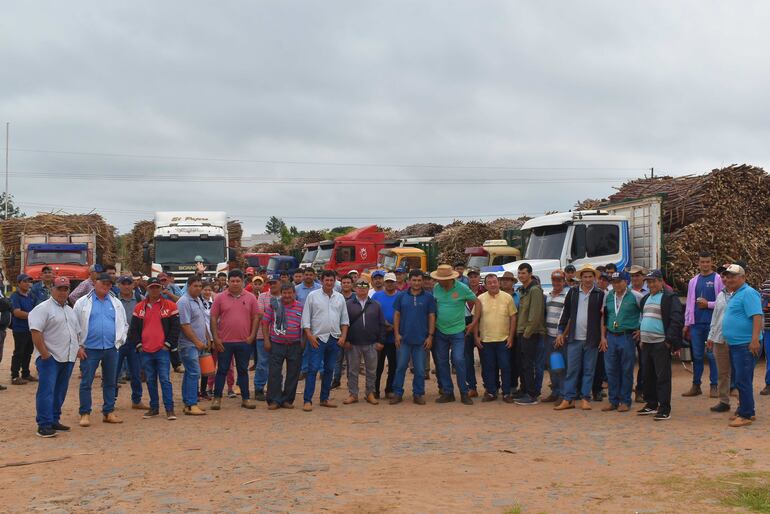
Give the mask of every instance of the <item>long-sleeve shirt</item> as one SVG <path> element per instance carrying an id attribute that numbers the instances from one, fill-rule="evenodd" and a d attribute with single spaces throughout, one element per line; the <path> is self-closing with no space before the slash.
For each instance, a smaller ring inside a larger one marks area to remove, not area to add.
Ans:
<path id="1" fill-rule="evenodd" d="M 517 334 L 521 334 L 525 337 L 528 338 L 535 334 L 545 334 L 545 308 L 544 295 L 541 287 L 533 281 L 527 288 L 522 286 L 519 290 L 521 297 L 518 318 Z"/>
<path id="2" fill-rule="evenodd" d="M 722 289 L 718 295 L 714 303 L 714 308 L 708 336 L 708 340 L 721 344 L 725 342 L 722 333 L 722 325 L 724 314 L 730 294 L 726 289 Z"/>
<path id="3" fill-rule="evenodd" d="M 349 318 L 345 299 L 341 293 L 334 291 L 329 296 L 320 288 L 309 293 L 303 306 L 302 319 L 302 328 L 311 330 L 312 334 L 323 342 L 327 342 L 330 336 L 338 339 L 341 335 L 341 326 L 349 324 Z"/>
<path id="4" fill-rule="evenodd" d="M 690 326 L 696 324 L 695 313 L 697 307 L 696 303 L 698 279 L 702 275 L 698 274 L 690 280 L 688 284 L 686 304 L 685 305 L 685 326 Z M 723 284 L 721 278 L 718 273 L 714 273 L 714 291 L 717 296 L 723 288 Z M 714 310 L 716 301 L 708 301 L 708 309 Z"/>
<path id="5" fill-rule="evenodd" d="M 77 300 L 93 291 L 94 287 L 93 281 L 89 278 L 80 283 L 70 294 L 68 298 L 70 302 L 74 304 Z"/>

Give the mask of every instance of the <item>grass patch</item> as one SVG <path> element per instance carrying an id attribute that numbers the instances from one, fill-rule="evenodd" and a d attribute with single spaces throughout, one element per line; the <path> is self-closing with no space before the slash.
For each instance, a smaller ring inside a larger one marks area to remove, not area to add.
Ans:
<path id="1" fill-rule="evenodd" d="M 759 513 L 770 514 L 770 492 L 769 485 L 761 485 L 759 486 L 740 486 L 737 491 L 722 499 L 722 503 L 727 506 L 740 507 Z"/>
<path id="2" fill-rule="evenodd" d="M 504 514 L 521 514 L 523 513 L 523 509 L 521 505 L 520 504 L 516 504 L 504 511 Z"/>

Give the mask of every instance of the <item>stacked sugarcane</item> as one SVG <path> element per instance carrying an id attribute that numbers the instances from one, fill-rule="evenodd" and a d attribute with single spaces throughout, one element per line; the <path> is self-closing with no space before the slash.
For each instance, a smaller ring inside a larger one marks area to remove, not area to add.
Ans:
<path id="1" fill-rule="evenodd" d="M 626 183 L 608 201 L 614 202 L 654 195 L 664 195 L 662 226 L 664 234 L 664 270 L 672 284 L 682 291 L 697 269 L 698 252 L 710 251 L 718 264 L 740 260 L 746 261 L 748 281 L 756 286 L 767 279 L 770 273 L 770 177 L 763 169 L 748 165 L 732 165 L 703 175 L 679 177 L 661 177 L 642 179 Z"/>
<path id="2" fill-rule="evenodd" d="M 110 225 L 98 214 L 66 214 L 58 213 L 43 213 L 30 217 L 13 218 L 0 221 L 0 236 L 3 248 L 3 270 L 6 278 L 13 283 L 20 272 L 21 235 L 37 234 L 61 235 L 82 234 L 96 234 L 96 261 L 105 264 L 113 264 L 116 260 L 116 228 Z"/>
<path id="3" fill-rule="evenodd" d="M 153 221 L 149 220 L 141 220 L 136 222 L 131 232 L 126 235 L 126 243 L 125 248 L 126 254 L 123 259 L 123 268 L 133 272 L 148 275 L 150 274 L 150 263 L 144 263 L 143 256 L 144 244 L 152 242 L 155 226 Z M 149 246 L 151 260 L 154 260 L 154 246 Z"/>

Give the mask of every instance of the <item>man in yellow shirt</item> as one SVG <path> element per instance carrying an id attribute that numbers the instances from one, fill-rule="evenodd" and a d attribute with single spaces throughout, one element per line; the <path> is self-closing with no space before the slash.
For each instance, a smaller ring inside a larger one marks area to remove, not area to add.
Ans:
<path id="1" fill-rule="evenodd" d="M 510 354 L 516 329 L 516 316 L 517 310 L 512 296 L 501 290 L 498 277 L 493 274 L 485 276 L 485 286 L 487 291 L 478 297 L 482 307 L 481 314 L 475 333 L 475 341 L 480 350 L 483 382 L 486 390 L 482 402 L 496 401 L 498 390 L 502 389 L 503 399 L 506 403 L 514 403 L 511 393 L 511 363 Z"/>

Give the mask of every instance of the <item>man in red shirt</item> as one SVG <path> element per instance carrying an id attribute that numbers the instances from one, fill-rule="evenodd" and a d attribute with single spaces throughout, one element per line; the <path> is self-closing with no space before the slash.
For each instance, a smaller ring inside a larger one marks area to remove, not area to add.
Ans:
<path id="1" fill-rule="evenodd" d="M 237 370 L 237 382 L 241 392 L 243 408 L 256 409 L 256 404 L 250 399 L 248 371 L 250 357 L 253 353 L 259 319 L 257 297 L 245 291 L 242 270 L 234 269 L 228 273 L 228 289 L 215 297 L 211 310 L 211 330 L 214 348 L 218 353 L 218 359 L 214 393 L 211 410 L 221 410 L 221 397 L 227 373 L 234 356 Z"/>
<path id="2" fill-rule="evenodd" d="M 129 328 L 128 341 L 137 341 L 136 346 L 140 354 L 150 398 L 150 409 L 143 415 L 144 419 L 159 416 L 158 381 L 160 383 L 167 420 L 175 420 L 172 385 L 170 379 L 170 353 L 177 345 L 180 329 L 178 310 L 175 302 L 161 297 L 162 287 L 158 278 L 152 277 L 147 280 L 147 297 L 136 305 Z"/>

